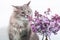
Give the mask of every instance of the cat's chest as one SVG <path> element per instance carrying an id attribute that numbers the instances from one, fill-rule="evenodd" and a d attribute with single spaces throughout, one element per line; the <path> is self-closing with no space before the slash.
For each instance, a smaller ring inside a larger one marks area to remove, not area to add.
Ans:
<path id="1" fill-rule="evenodd" d="M 16 20 L 18 24 L 18 25 L 23 26 L 25 25 L 23 24 L 28 24 L 28 20 L 29 19 L 25 18 L 21 17 L 23 18 L 17 19 Z"/>

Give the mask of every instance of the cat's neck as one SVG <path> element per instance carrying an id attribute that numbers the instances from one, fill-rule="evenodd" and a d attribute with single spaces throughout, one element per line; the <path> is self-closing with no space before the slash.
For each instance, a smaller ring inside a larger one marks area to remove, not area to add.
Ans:
<path id="1" fill-rule="evenodd" d="M 20 16 L 15 18 L 18 20 L 28 20 L 28 18 L 23 16 Z"/>

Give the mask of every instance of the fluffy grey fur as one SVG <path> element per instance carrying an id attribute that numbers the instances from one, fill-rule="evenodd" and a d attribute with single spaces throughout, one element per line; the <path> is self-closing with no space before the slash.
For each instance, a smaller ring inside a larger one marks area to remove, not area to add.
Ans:
<path id="1" fill-rule="evenodd" d="M 33 32 L 31 30 L 29 22 L 27 17 L 25 16 L 30 15 L 31 17 L 31 12 L 32 12 L 31 8 L 29 6 L 30 2 L 27 2 L 29 3 L 22 5 L 24 6 L 12 6 L 14 7 L 14 11 L 10 19 L 9 32 L 9 40 L 39 40 L 37 35 Z"/>

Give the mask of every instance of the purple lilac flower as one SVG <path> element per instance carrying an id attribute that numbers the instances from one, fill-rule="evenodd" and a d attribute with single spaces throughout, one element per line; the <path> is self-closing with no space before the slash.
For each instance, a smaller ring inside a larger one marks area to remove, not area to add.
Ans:
<path id="1" fill-rule="evenodd" d="M 51 35 L 51 33 L 57 34 L 57 33 L 60 29 L 60 16 L 56 14 L 54 14 L 56 15 L 51 17 L 53 18 L 49 19 L 48 17 L 41 14 L 38 13 L 40 12 L 35 11 L 35 16 L 34 14 L 35 18 L 29 17 L 30 21 L 34 22 L 32 23 L 34 24 L 30 23 L 31 25 L 32 31 L 36 33 L 38 32 L 39 33 L 49 36 Z M 51 11 L 49 7 L 48 9 L 45 13 L 49 12 L 48 13 Z"/>

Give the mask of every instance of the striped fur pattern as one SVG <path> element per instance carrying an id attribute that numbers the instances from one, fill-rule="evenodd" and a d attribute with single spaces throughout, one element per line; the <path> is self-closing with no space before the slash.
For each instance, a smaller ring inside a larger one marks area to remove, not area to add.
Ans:
<path id="1" fill-rule="evenodd" d="M 12 6 L 14 7 L 14 11 L 10 19 L 9 30 L 8 34 L 9 32 L 9 40 L 39 40 L 37 35 L 31 31 L 31 30 L 28 19 L 26 16 L 29 15 L 31 16 L 31 12 L 32 12 L 31 8 L 29 6 L 30 2 L 27 2 L 29 3 L 22 5 L 24 6 Z"/>

